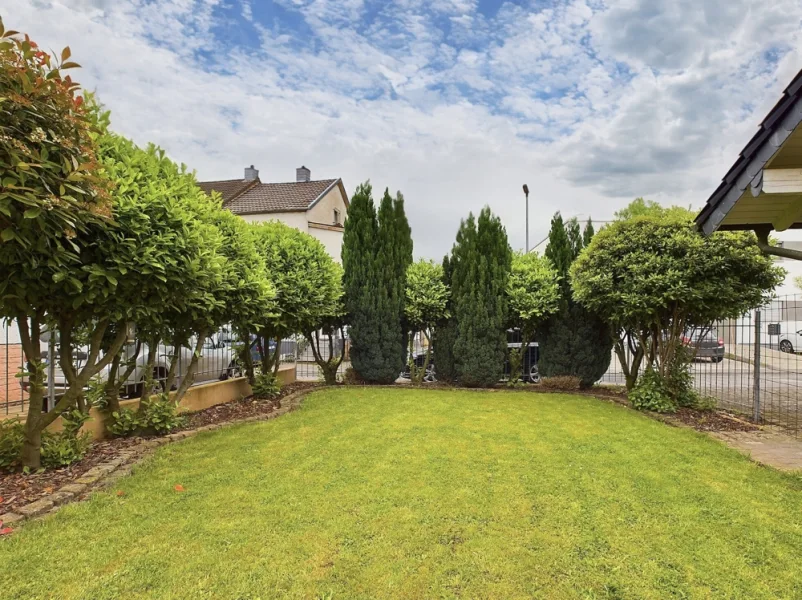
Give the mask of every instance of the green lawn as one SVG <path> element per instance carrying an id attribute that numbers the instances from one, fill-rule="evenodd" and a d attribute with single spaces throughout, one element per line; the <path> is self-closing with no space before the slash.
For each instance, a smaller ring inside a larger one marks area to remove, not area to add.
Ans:
<path id="1" fill-rule="evenodd" d="M 594 399 L 559 395 L 355 388 L 325 390 L 307 397 L 301 410 L 273 421 L 209 432 L 163 448 L 114 489 L 23 528 L 9 539 L 0 540 L 0 597 L 29 599 L 188 598 L 798 598 L 802 597 L 802 478 L 757 466 L 717 442 L 690 431 L 671 428 L 629 410 Z"/>

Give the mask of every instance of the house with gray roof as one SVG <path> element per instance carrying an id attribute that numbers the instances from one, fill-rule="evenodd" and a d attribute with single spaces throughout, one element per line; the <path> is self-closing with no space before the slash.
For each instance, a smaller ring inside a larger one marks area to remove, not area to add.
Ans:
<path id="1" fill-rule="evenodd" d="M 207 193 L 218 192 L 222 197 L 224 207 L 249 222 L 258 222 L 277 220 L 311 235 L 321 241 L 333 258 L 339 262 L 343 235 L 343 227 L 349 205 L 349 201 L 341 179 L 311 180 L 311 170 L 304 166 L 297 168 L 295 182 L 263 183 L 259 178 L 259 171 L 252 166 L 244 168 L 244 178 L 238 179 L 199 182 L 199 186 Z"/>

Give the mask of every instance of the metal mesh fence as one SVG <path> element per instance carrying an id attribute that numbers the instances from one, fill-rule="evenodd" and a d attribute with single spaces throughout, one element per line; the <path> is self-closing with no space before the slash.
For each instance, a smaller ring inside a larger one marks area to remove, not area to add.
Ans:
<path id="1" fill-rule="evenodd" d="M 296 371 L 296 379 L 300 381 L 323 381 L 323 374 L 315 359 L 313 349 L 306 339 L 301 338 L 296 341 L 295 349 Z M 330 348 L 328 336 L 321 335 L 318 352 L 321 358 L 325 361 L 330 359 L 332 349 L 335 357 L 345 352 L 345 356 L 337 371 L 337 380 L 342 381 L 345 371 L 351 366 L 347 354 L 348 348 L 347 339 L 336 335 L 332 339 Z"/>
<path id="2" fill-rule="evenodd" d="M 2 325 L 2 338 L 0 344 L 0 417 L 22 415 L 28 410 L 29 380 L 25 373 L 27 366 L 15 321 L 3 320 Z M 241 374 L 235 359 L 235 339 L 226 327 L 206 339 L 202 345 L 193 385 L 226 379 Z M 120 371 L 124 372 L 126 365 L 133 365 L 133 370 L 120 389 L 124 397 L 139 397 L 146 380 L 148 358 L 152 350 L 147 343 L 131 340 L 123 347 Z M 55 362 L 51 364 L 50 353 L 53 348 L 48 341 L 43 341 L 41 350 L 46 366 L 46 404 L 51 406 L 66 388 L 66 380 L 58 364 L 58 346 L 55 346 Z M 156 388 L 165 390 L 170 366 L 175 351 L 172 346 L 160 342 L 153 350 L 155 354 L 152 374 Z M 178 353 L 174 390 L 187 374 L 193 351 L 190 347 L 181 347 Z M 84 366 L 88 348 L 76 348 L 73 354 L 73 364 L 79 370 Z M 108 368 L 100 372 L 100 377 L 104 378 L 108 372 Z M 190 346 L 194 346 L 194 340 L 190 340 Z"/>
<path id="3" fill-rule="evenodd" d="M 800 400 L 800 385 L 802 381 L 802 295 L 779 297 L 763 307 L 740 318 L 719 322 L 700 340 L 691 339 L 692 347 L 699 348 L 691 369 L 695 387 L 701 394 L 715 398 L 719 407 L 738 412 L 758 422 L 778 425 L 802 437 L 802 408 Z M 0 344 L 0 417 L 23 414 L 28 406 L 27 378 L 23 374 L 27 365 L 14 321 L 2 321 Z M 203 344 L 195 378 L 195 385 L 224 379 L 241 374 L 236 362 L 236 340 L 229 328 L 223 328 L 208 338 Z M 281 363 L 295 363 L 296 378 L 301 381 L 322 381 L 322 374 L 308 341 L 299 336 L 279 341 Z M 145 379 L 146 363 L 151 348 L 142 343 L 134 370 L 123 386 L 123 395 L 137 396 Z M 163 389 L 174 349 L 166 344 L 158 344 L 153 376 Z M 522 379 L 531 383 L 539 380 L 537 365 L 540 350 L 536 340 L 523 353 Z M 609 370 L 598 382 L 602 385 L 626 385 L 625 377 L 617 356 L 613 353 Z M 350 365 L 348 358 L 349 340 L 336 335 L 331 341 L 335 353 L 345 352 L 345 358 L 337 371 L 340 381 Z M 181 348 L 178 357 L 176 386 L 185 374 L 192 356 L 190 348 Z M 65 384 L 59 368 L 53 368 L 54 396 L 60 395 Z M 132 340 L 123 350 L 124 362 L 133 360 L 136 342 Z M 521 348 L 519 333 L 511 331 L 508 336 L 508 348 Z M 319 351 L 325 361 L 329 356 L 329 339 L 322 337 Z M 413 355 L 420 357 L 425 350 L 425 339 L 414 341 Z M 73 360 L 80 367 L 84 353 L 78 349 Z M 270 341 L 270 349 L 275 350 L 275 341 Z M 505 377 L 510 377 L 507 363 Z"/>
<path id="4" fill-rule="evenodd" d="M 802 435 L 802 404 L 800 400 L 800 385 L 802 381 L 802 296 L 793 295 L 776 298 L 759 310 L 752 311 L 740 318 L 717 322 L 699 345 L 699 349 L 691 367 L 695 388 L 701 394 L 715 398 L 719 407 L 737 412 L 757 422 L 777 425 L 798 436 Z M 610 368 L 599 384 L 625 385 L 625 377 L 618 358 L 613 354 Z M 695 347 L 697 340 L 691 340 L 691 347 Z"/>

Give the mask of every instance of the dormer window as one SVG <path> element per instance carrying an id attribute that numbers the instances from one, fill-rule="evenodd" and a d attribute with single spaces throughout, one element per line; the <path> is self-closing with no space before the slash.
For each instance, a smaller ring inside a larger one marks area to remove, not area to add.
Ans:
<path id="1" fill-rule="evenodd" d="M 340 212 L 339 210 L 335 208 L 333 212 L 334 214 L 334 223 L 335 225 L 339 225 L 341 224 L 340 217 Z"/>

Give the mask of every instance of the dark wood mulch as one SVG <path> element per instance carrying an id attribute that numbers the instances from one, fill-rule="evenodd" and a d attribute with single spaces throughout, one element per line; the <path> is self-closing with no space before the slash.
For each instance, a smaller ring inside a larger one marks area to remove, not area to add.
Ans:
<path id="1" fill-rule="evenodd" d="M 207 425 L 234 421 L 249 417 L 272 412 L 276 408 L 280 407 L 281 398 L 300 390 L 316 387 L 318 384 L 311 382 L 295 382 L 282 387 L 280 395 L 275 400 L 257 400 L 250 397 L 215 406 L 199 411 L 186 414 L 187 418 L 184 426 L 176 431 L 195 429 Z"/>
<path id="2" fill-rule="evenodd" d="M 749 422 L 742 418 L 721 410 L 701 411 L 688 408 L 681 408 L 672 416 L 678 421 L 699 431 L 706 432 L 735 431 L 758 431 L 760 428 L 754 424 Z"/>
<path id="3" fill-rule="evenodd" d="M 86 471 L 108 460 L 115 458 L 120 452 L 141 442 L 141 438 L 121 438 L 94 442 L 83 459 L 67 467 L 28 474 L 20 472 L 0 473 L 0 513 L 13 512 L 16 508 L 37 500 L 52 493 L 62 486 L 73 482 L 83 476 Z"/>
<path id="4" fill-rule="evenodd" d="M 18 472 L 6 473 L 0 472 L 0 513 L 13 512 L 16 508 L 37 500 L 80 478 L 90 469 L 117 456 L 125 450 L 140 443 L 144 437 L 110 439 L 93 442 L 84 458 L 68 467 L 29 474 Z M 273 400 L 255 400 L 251 397 L 215 406 L 199 411 L 186 414 L 186 422 L 183 427 L 174 431 L 194 429 L 207 425 L 235 421 L 248 417 L 272 412 L 279 406 L 281 398 L 299 390 L 316 386 L 316 383 L 297 382 L 282 387 L 280 396 Z"/>

